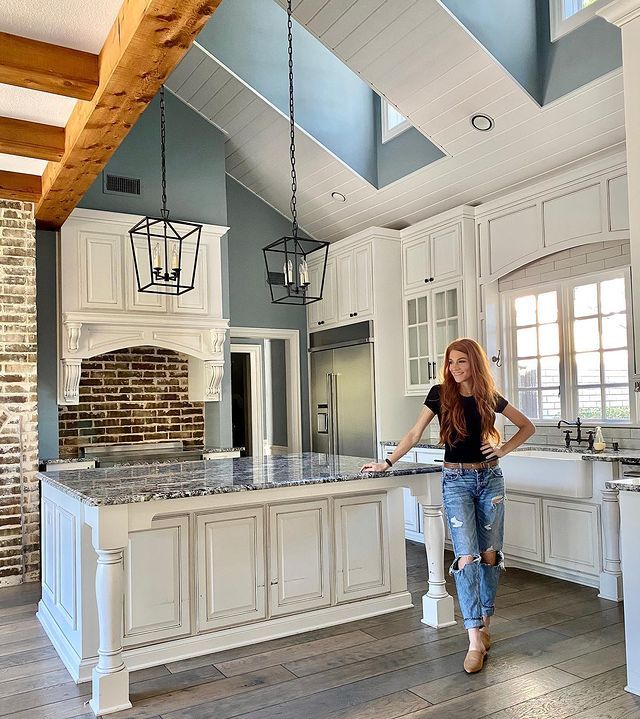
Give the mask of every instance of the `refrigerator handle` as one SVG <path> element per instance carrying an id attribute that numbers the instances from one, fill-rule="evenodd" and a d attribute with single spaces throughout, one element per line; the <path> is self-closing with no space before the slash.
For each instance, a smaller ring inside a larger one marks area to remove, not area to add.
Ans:
<path id="1" fill-rule="evenodd" d="M 338 389 L 337 385 L 338 375 L 333 372 L 331 376 L 332 382 L 332 399 L 331 408 L 333 417 L 332 419 L 333 441 L 333 452 L 336 456 L 340 453 L 339 446 L 339 432 L 338 421 L 337 398 Z"/>
<path id="2" fill-rule="evenodd" d="M 328 415 L 329 433 L 328 431 L 329 450 L 329 454 L 334 454 L 334 404 L 332 374 L 327 373 L 326 377 L 327 387 L 327 395 L 329 408 Z"/>

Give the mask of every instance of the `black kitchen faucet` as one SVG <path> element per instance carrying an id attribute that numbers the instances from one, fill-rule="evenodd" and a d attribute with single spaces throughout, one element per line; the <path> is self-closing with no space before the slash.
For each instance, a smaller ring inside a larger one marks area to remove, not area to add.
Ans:
<path id="1" fill-rule="evenodd" d="M 564 430 L 566 448 L 569 448 L 572 441 L 576 442 L 579 446 L 584 441 L 588 443 L 588 449 L 592 451 L 594 442 L 594 435 L 593 431 L 589 431 L 586 439 L 582 437 L 581 429 L 582 424 L 579 416 L 574 423 L 561 419 L 557 426 L 559 430 L 562 424 L 569 426 L 577 426 L 577 433 L 575 438 L 571 437 L 571 430 Z"/>

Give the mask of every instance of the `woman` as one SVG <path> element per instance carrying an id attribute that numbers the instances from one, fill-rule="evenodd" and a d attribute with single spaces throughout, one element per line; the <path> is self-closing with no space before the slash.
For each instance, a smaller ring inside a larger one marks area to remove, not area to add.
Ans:
<path id="1" fill-rule="evenodd" d="M 431 387 L 415 426 L 402 439 L 392 454 L 382 463 L 371 463 L 363 466 L 362 471 L 386 471 L 418 442 L 427 427 L 436 415 L 440 423 L 440 441 L 445 447 L 442 481 L 444 506 L 454 549 L 455 558 L 450 570 L 455 579 L 459 604 L 469 636 L 469 650 L 464 661 L 464 669 L 469 673 L 481 671 L 490 642 L 489 629 L 500 573 L 504 567 L 502 554 L 504 521 L 504 480 L 497 460 L 516 448 L 534 434 L 535 428 L 528 418 L 497 393 L 486 354 L 474 339 L 460 338 L 451 343 L 446 349 L 442 384 Z M 494 426 L 496 412 L 500 412 L 518 427 L 517 433 L 505 444 L 500 445 L 500 435 Z"/>

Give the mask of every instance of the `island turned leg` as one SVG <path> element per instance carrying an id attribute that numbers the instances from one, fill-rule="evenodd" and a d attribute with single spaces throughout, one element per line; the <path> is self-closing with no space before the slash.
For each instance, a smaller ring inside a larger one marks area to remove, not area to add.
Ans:
<path id="1" fill-rule="evenodd" d="M 87 507 L 85 518 L 92 527 L 93 544 L 97 554 L 96 585 L 96 596 L 99 634 L 98 663 L 92 673 L 92 695 L 90 706 L 94 713 L 100 716 L 130 708 L 129 693 L 129 673 L 123 661 L 122 646 L 122 624 L 124 596 L 123 555 L 128 535 L 127 505 L 104 507 Z"/>
<path id="2" fill-rule="evenodd" d="M 620 512 L 618 490 L 607 490 L 602 490 L 602 503 L 601 507 L 603 548 L 603 570 L 600 574 L 600 586 L 599 597 L 620 602 L 623 598 L 623 591 L 620 552 Z"/>
<path id="3" fill-rule="evenodd" d="M 422 623 L 437 628 L 447 627 L 455 624 L 453 598 L 448 594 L 445 583 L 444 564 L 444 540 L 445 536 L 442 505 L 431 505 L 421 502 L 423 507 L 424 527 L 424 540 L 427 557 L 428 569 L 428 591 L 423 597 L 423 612 Z"/>

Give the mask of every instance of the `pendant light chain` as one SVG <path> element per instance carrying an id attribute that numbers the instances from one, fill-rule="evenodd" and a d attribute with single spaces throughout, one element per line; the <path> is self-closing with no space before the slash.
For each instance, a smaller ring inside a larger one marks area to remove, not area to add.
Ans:
<path id="1" fill-rule="evenodd" d="M 290 208 L 292 216 L 292 236 L 297 239 L 298 229 L 296 198 L 297 186 L 297 177 L 295 163 L 295 126 L 294 103 L 294 86 L 293 63 L 292 32 L 292 0 L 288 0 L 287 14 L 288 16 L 288 55 L 289 77 L 289 107 L 290 129 L 290 151 L 291 173 L 291 186 L 292 194 L 290 204 Z"/>
<path id="2" fill-rule="evenodd" d="M 165 89 L 163 84 L 160 89 L 161 130 L 161 171 L 162 193 L 162 205 L 161 216 L 164 218 L 168 217 L 169 213 L 167 209 L 166 176 L 166 130 L 165 107 Z"/>

